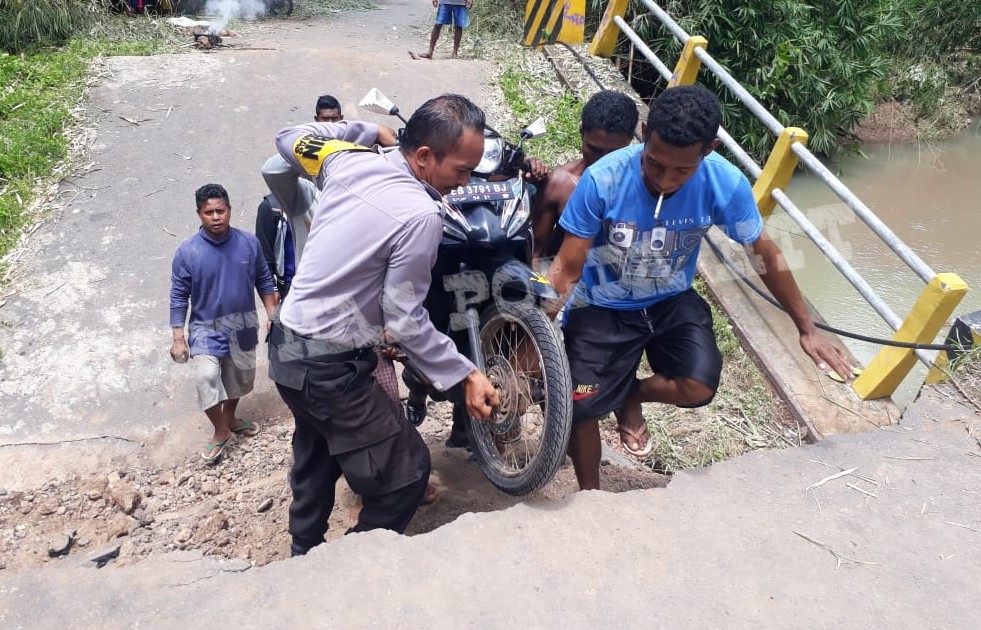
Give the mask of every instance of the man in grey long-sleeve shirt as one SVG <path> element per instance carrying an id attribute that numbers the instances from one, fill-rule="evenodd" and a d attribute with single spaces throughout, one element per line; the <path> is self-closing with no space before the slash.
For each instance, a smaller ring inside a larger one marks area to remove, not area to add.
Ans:
<path id="1" fill-rule="evenodd" d="M 200 456 L 206 463 L 217 463 L 222 456 L 226 444 L 232 435 L 252 436 L 258 432 L 257 424 L 234 417 L 239 398 L 252 390 L 255 370 L 255 349 L 258 337 L 254 292 L 258 290 L 267 313 L 272 316 L 277 301 L 275 284 L 262 256 L 257 239 L 252 235 L 230 227 L 231 208 L 226 190 L 218 184 L 208 184 L 195 191 L 197 212 L 202 225 L 198 233 L 181 244 L 173 259 L 170 304 L 170 321 L 173 341 L 170 352 L 174 362 L 183 363 L 194 356 L 195 376 L 200 406 L 214 426 L 214 436 Z M 184 329 L 189 328 L 189 344 Z"/>
<path id="2" fill-rule="evenodd" d="M 290 523 L 294 554 L 301 554 L 323 541 L 337 478 L 343 473 L 353 491 L 362 496 L 364 505 L 354 531 L 382 528 L 403 532 L 422 499 L 430 471 L 428 448 L 404 418 L 398 403 L 385 394 L 371 375 L 377 360 L 372 348 L 387 341 L 397 343 L 437 388 L 445 390 L 462 383 L 470 415 L 487 418 L 498 401 L 491 383 L 432 324 L 423 306 L 442 233 L 442 194 L 465 183 L 482 156 L 484 116 L 480 109 L 460 95 L 443 95 L 424 104 L 407 123 L 400 150 L 381 154 L 357 145 L 395 143 L 390 129 L 367 123 L 307 124 L 281 130 L 276 144 L 282 158 L 296 172 L 313 180 L 322 192 L 300 263 L 270 341 L 270 375 L 295 416 Z"/>

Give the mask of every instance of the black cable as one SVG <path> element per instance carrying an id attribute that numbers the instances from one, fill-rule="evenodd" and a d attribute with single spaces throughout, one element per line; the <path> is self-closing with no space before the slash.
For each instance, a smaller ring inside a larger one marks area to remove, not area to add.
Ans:
<path id="1" fill-rule="evenodd" d="M 935 350 L 954 352 L 964 351 L 961 347 L 943 344 L 927 344 L 897 341 L 873 337 L 847 331 L 815 321 L 816 326 L 821 329 L 838 335 L 874 344 L 910 349 Z M 707 237 L 704 238 L 710 247 L 724 264 L 738 277 L 762 298 L 775 307 L 786 313 L 786 309 L 771 296 L 757 286 L 747 277 L 728 259 L 717 245 Z"/>

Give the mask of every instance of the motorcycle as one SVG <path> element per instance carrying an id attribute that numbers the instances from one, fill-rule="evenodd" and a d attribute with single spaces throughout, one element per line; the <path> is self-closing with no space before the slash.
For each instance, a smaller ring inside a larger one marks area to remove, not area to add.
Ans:
<path id="1" fill-rule="evenodd" d="M 565 459 L 571 428 L 571 382 L 567 358 L 559 335 L 542 308 L 544 301 L 561 297 L 545 278 L 532 270 L 531 192 L 520 171 L 525 161 L 523 142 L 545 134 L 544 121 L 540 118 L 521 131 L 518 144 L 511 144 L 489 126 L 485 130 L 484 153 L 468 184 L 444 196 L 443 234 L 425 305 L 436 328 L 454 340 L 458 349 L 485 373 L 497 391 L 501 403 L 489 420 L 473 420 L 457 395 L 453 407 L 453 422 L 465 425 L 469 444 L 490 483 L 511 495 L 523 495 L 539 489 L 549 481 Z M 396 116 L 405 123 L 397 108 L 384 94 L 373 88 L 358 105 L 374 113 Z M 424 376 L 407 361 L 403 377 L 410 389 L 424 388 L 433 400 L 447 400 L 447 394 L 435 390 Z"/>

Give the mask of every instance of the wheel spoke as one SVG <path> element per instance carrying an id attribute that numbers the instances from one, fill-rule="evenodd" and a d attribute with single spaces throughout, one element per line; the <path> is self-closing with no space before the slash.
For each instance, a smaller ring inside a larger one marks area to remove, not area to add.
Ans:
<path id="1" fill-rule="evenodd" d="M 543 448 L 549 408 L 545 364 L 538 341 L 524 321 L 510 314 L 501 313 L 481 331 L 486 368 L 503 399 L 495 417 L 497 423 L 476 423 L 475 433 L 479 443 L 475 445 L 488 463 L 502 474 L 509 476 L 519 475 L 534 464 Z"/>

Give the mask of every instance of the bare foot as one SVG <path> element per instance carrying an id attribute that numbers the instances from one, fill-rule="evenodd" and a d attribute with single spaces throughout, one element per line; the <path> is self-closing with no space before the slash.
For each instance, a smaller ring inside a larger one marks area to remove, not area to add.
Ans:
<path id="1" fill-rule="evenodd" d="M 451 58 L 454 59 L 459 59 L 460 57 L 457 53 L 453 53 Z"/>
<path id="2" fill-rule="evenodd" d="M 429 53 L 415 53 L 409 50 L 410 57 L 415 60 L 416 59 L 432 59 L 432 55 Z"/>
<path id="3" fill-rule="evenodd" d="M 347 514 L 347 518 L 352 522 L 356 524 L 358 523 L 363 505 L 362 499 L 359 495 L 355 495 L 355 500 L 354 505 L 348 507 Z"/>
<path id="4" fill-rule="evenodd" d="M 435 486 L 431 482 L 427 486 L 424 496 L 422 500 L 422 505 L 429 505 L 433 503 L 437 500 L 438 496 L 438 492 Z"/>

